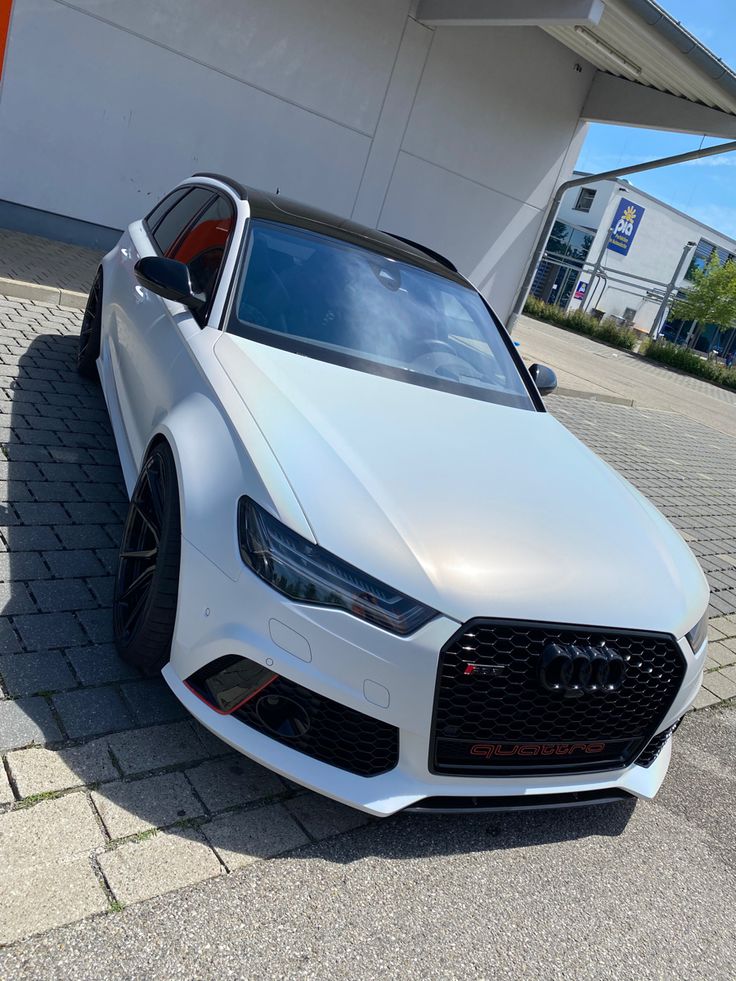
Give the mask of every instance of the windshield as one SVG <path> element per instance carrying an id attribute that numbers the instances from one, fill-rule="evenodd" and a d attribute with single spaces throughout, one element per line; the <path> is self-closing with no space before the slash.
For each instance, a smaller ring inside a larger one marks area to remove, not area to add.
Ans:
<path id="1" fill-rule="evenodd" d="M 244 270 L 229 330 L 237 334 L 324 360 L 422 385 L 530 410 L 534 406 L 511 356 L 486 306 L 475 291 L 453 280 L 341 240 L 280 223 L 253 220 Z"/>

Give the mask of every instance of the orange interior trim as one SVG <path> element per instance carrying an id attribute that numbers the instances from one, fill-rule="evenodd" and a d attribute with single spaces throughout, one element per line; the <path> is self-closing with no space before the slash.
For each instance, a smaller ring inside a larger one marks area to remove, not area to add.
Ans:
<path id="1" fill-rule="evenodd" d="M 225 249 L 232 224 L 232 219 L 216 219 L 201 222 L 193 227 L 184 238 L 176 242 L 174 247 L 166 255 L 181 262 L 188 263 L 203 252 L 215 248 Z"/>
<path id="2" fill-rule="evenodd" d="M 12 5 L 13 0 L 0 0 L 0 80 L 2 77 L 4 60 L 9 30 Z"/>

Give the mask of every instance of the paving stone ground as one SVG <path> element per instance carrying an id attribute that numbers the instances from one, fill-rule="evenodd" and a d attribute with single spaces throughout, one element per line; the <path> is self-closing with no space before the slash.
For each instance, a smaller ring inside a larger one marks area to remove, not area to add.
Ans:
<path id="1" fill-rule="evenodd" d="M 74 360 L 80 312 L 26 300 L 0 299 L 0 867 L 0 944 L 203 880 L 353 829 L 367 820 L 363 815 L 302 791 L 232 752 L 186 716 L 163 682 L 144 679 L 119 661 L 111 644 L 109 607 L 112 576 L 127 501 L 100 389 L 75 375 Z M 710 658 L 700 706 L 736 696 L 736 443 L 729 437 L 670 413 L 559 398 L 549 400 L 551 411 L 654 501 L 683 533 L 703 565 L 713 590 Z"/>
<path id="2" fill-rule="evenodd" d="M 0 278 L 79 292 L 88 292 L 102 254 L 100 251 L 53 241 L 33 235 L 0 228 Z"/>

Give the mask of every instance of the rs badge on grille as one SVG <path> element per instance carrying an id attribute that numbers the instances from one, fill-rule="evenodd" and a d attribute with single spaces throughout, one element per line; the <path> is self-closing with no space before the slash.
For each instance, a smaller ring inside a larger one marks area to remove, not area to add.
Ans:
<path id="1" fill-rule="evenodd" d="M 464 671 L 464 675 L 471 675 L 478 678 L 486 678 L 500 676 L 504 671 L 504 666 L 497 664 L 488 664 L 466 663 Z"/>

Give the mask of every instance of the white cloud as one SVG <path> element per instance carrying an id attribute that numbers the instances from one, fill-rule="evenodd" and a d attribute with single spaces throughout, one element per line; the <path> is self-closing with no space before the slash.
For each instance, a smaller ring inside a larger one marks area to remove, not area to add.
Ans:
<path id="1" fill-rule="evenodd" d="M 717 168 L 723 168 L 736 167 L 736 153 L 732 152 L 723 155 L 713 156 L 691 161 L 685 164 L 685 166 L 691 166 Z"/>

